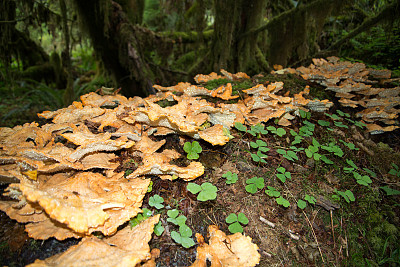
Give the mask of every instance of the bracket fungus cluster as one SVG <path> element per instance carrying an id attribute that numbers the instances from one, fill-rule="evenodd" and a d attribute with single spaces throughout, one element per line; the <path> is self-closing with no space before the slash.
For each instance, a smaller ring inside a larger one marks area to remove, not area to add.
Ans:
<path id="1" fill-rule="evenodd" d="M 398 119 L 400 100 L 400 87 L 393 87 L 379 88 L 375 85 L 382 86 L 392 81 L 390 70 L 377 70 L 368 68 L 362 63 L 353 63 L 346 61 L 341 61 L 336 57 L 328 57 L 327 60 L 323 59 L 313 59 L 313 63 L 308 67 L 300 67 L 296 69 L 284 69 L 273 72 L 276 73 L 296 73 L 302 76 L 306 80 L 318 83 L 326 88 L 326 90 L 333 91 L 338 98 L 339 103 L 343 106 L 357 109 L 356 116 L 366 123 L 368 131 L 372 134 L 377 134 L 397 129 L 399 123 Z"/>
<path id="2" fill-rule="evenodd" d="M 178 166 L 172 162 L 181 156 L 177 151 L 163 148 L 166 141 L 162 137 L 174 133 L 205 141 L 213 145 L 225 145 L 230 139 L 229 129 L 237 122 L 253 125 L 276 118 L 280 125 L 288 126 L 300 109 L 322 111 L 329 109 L 332 103 L 327 100 L 312 100 L 304 97 L 310 92 L 308 88 L 290 98 L 288 92 L 282 93 L 283 83 L 259 84 L 243 92 L 240 96 L 233 93 L 231 82 L 210 91 L 202 86 L 183 83 L 170 87 L 154 86 L 159 92 L 146 98 L 135 97 L 129 99 L 120 95 L 101 95 L 94 92 L 81 96 L 81 101 L 59 110 L 41 112 L 38 116 L 48 120 L 47 124 L 30 123 L 12 128 L 0 128 L 0 182 L 10 183 L 5 193 L 10 199 L 0 201 L 0 209 L 13 219 L 25 224 L 29 236 L 36 239 L 46 239 L 53 237 L 62 240 L 70 237 L 83 238 L 81 243 L 67 251 L 65 255 L 60 255 L 36 263 L 32 266 L 56 265 L 63 261 L 93 260 L 89 251 L 104 252 L 109 256 L 96 254 L 98 260 L 104 259 L 104 266 L 111 264 L 116 258 L 134 264 L 152 258 L 147 243 L 150 239 L 154 224 L 158 222 L 158 216 L 145 227 L 146 248 L 127 248 L 114 241 L 120 233 L 117 229 L 139 213 L 150 182 L 149 174 L 169 181 L 178 177 L 188 182 L 204 174 L 204 166 L 199 162 L 193 161 L 187 166 Z M 232 81 L 250 78 L 244 73 L 231 74 L 222 69 L 223 77 L 216 74 L 195 76 L 199 84 L 214 79 L 224 78 Z M 126 177 L 119 167 L 122 154 L 134 157 L 139 166 Z M 212 254 L 213 260 L 220 251 L 214 241 L 208 245 L 201 243 L 199 255 Z M 230 239 L 232 248 L 245 251 L 237 242 L 246 237 L 234 236 L 222 238 Z M 91 235 L 98 231 L 108 238 L 99 241 Z M 250 263 L 242 263 L 249 266 L 255 265 L 260 258 L 251 256 Z M 213 229 L 211 235 L 216 237 L 224 233 Z M 232 264 L 227 260 L 222 266 L 242 266 Z M 163 108 L 159 102 L 166 102 L 171 104 Z M 206 101 L 209 97 L 219 101 Z"/>

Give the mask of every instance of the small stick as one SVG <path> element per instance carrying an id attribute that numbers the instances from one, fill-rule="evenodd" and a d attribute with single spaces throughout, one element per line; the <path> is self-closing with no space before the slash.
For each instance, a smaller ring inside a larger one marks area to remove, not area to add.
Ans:
<path id="1" fill-rule="evenodd" d="M 321 258 L 324 264 L 324 262 L 325 262 L 323 257 L 321 249 L 318 242 L 317 237 L 313 229 L 312 225 L 304 211 L 305 210 L 302 210 L 303 214 L 305 217 L 311 228 L 312 232 L 313 235 L 319 250 Z"/>
<path id="2" fill-rule="evenodd" d="M 275 227 L 275 224 L 269 221 L 261 216 L 260 217 L 260 221 L 261 221 L 266 224 L 273 228 Z"/>
<path id="3" fill-rule="evenodd" d="M 334 211 L 330 210 L 331 224 L 333 239 L 334 247 L 335 249 L 335 237 L 334 232 L 333 217 L 333 212 Z"/>

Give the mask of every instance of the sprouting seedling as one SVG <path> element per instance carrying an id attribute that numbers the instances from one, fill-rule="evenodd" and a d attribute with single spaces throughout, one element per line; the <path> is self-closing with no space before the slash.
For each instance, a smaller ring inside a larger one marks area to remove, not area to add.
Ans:
<path id="1" fill-rule="evenodd" d="M 341 128 L 345 128 L 348 129 L 349 127 L 341 122 L 342 121 L 336 121 L 335 120 L 334 125 Z"/>
<path id="2" fill-rule="evenodd" d="M 182 245 L 183 247 L 187 248 L 191 247 L 195 244 L 192 238 L 191 239 L 192 234 L 192 230 L 185 224 L 179 226 L 179 232 L 173 231 L 171 231 L 171 236 L 173 240 L 177 243 Z"/>
<path id="3" fill-rule="evenodd" d="M 315 204 L 316 202 L 316 201 L 315 197 L 311 196 L 307 194 L 306 194 L 304 198 L 304 200 L 300 199 L 298 200 L 297 205 L 300 209 L 304 209 L 306 207 L 307 203 L 307 202 L 311 204 Z"/>
<path id="4" fill-rule="evenodd" d="M 226 219 L 226 223 L 230 224 L 228 227 L 228 228 L 231 233 L 235 233 L 239 232 L 241 233 L 243 232 L 243 228 L 241 224 L 246 225 L 250 222 L 249 221 L 245 214 L 241 213 L 240 213 L 237 215 L 233 213 L 230 213 Z"/>
<path id="5" fill-rule="evenodd" d="M 156 209 L 160 209 L 164 207 L 164 205 L 162 204 L 164 201 L 164 199 L 160 196 L 157 194 L 155 194 L 155 195 L 149 198 L 149 204 L 151 207 L 155 207 Z"/>
<path id="6" fill-rule="evenodd" d="M 256 142 L 250 142 L 250 146 L 253 148 L 257 148 L 259 150 L 255 153 L 250 153 L 253 160 L 256 162 L 266 163 L 267 162 L 263 159 L 268 157 L 267 155 L 263 154 L 263 152 L 267 152 L 270 150 L 267 146 L 267 143 L 261 140 L 256 140 Z"/>
<path id="7" fill-rule="evenodd" d="M 338 116 L 350 118 L 350 114 L 348 113 L 346 113 L 340 110 L 336 110 L 336 112 L 340 115 Z"/>
<path id="8" fill-rule="evenodd" d="M 277 149 L 276 152 L 280 154 L 285 158 L 292 161 L 297 160 L 299 159 L 294 151 L 289 150 L 287 151 L 283 149 Z"/>
<path id="9" fill-rule="evenodd" d="M 260 124 L 259 122 L 258 124 L 257 124 L 253 126 L 251 126 L 250 130 L 247 132 L 253 135 L 254 136 L 262 137 L 261 136 L 261 135 L 268 134 L 268 132 L 269 131 L 265 130 L 265 126 Z"/>
<path id="10" fill-rule="evenodd" d="M 292 129 L 291 128 L 290 133 L 293 137 L 294 135 L 294 139 L 291 144 L 293 145 L 300 144 L 304 138 L 295 131 Z"/>
<path id="11" fill-rule="evenodd" d="M 321 157 L 321 154 L 318 153 L 320 145 L 318 141 L 314 138 L 313 137 L 312 144 L 313 145 L 309 145 L 307 149 L 305 149 L 306 156 L 309 158 L 314 158 L 314 160 L 319 161 Z"/>
<path id="12" fill-rule="evenodd" d="M 318 120 L 318 124 L 322 126 L 326 127 L 330 126 L 330 122 L 323 120 Z"/>
<path id="13" fill-rule="evenodd" d="M 281 196 L 275 199 L 277 203 L 277 204 L 281 205 L 285 207 L 289 207 L 290 206 L 290 202 Z"/>
<path id="14" fill-rule="evenodd" d="M 356 151 L 360 149 L 356 147 L 355 147 L 354 143 L 349 142 L 349 143 L 346 142 L 340 139 L 339 141 L 341 142 L 351 150 L 355 150 Z"/>
<path id="15" fill-rule="evenodd" d="M 154 232 L 157 236 L 161 236 L 165 229 L 164 228 L 161 221 L 159 221 L 154 227 Z"/>
<path id="16" fill-rule="evenodd" d="M 283 183 L 287 180 L 285 179 L 291 179 L 291 173 L 286 171 L 287 170 L 283 167 L 279 167 L 278 169 L 277 167 L 277 171 L 278 173 L 276 175 L 279 180 Z"/>
<path id="17" fill-rule="evenodd" d="M 335 192 L 340 196 L 344 198 L 347 203 L 354 202 L 355 200 L 354 194 L 349 190 L 347 190 L 343 192 L 335 189 Z M 337 198 L 339 197 L 335 197 L 335 195 L 333 197 Z"/>
<path id="18" fill-rule="evenodd" d="M 193 183 L 188 183 L 187 188 L 187 190 L 194 194 L 195 194 L 199 193 L 197 197 L 197 200 L 202 201 L 204 201 L 216 199 L 218 189 L 217 188 L 217 187 L 208 182 L 206 182 L 201 185 L 200 185 Z"/>
<path id="19" fill-rule="evenodd" d="M 335 114 L 331 114 L 325 113 L 324 114 L 329 117 L 333 120 L 340 120 L 341 118 Z"/>
<path id="20" fill-rule="evenodd" d="M 321 149 L 323 149 L 327 151 L 334 154 L 335 155 L 341 157 L 345 154 L 344 153 L 341 148 L 334 143 L 335 142 L 331 142 L 327 145 L 323 145 L 322 144 Z"/>
<path id="21" fill-rule="evenodd" d="M 306 119 L 310 119 L 311 117 L 311 113 L 309 112 L 307 112 L 303 110 L 299 109 L 299 113 L 301 117 L 301 118 Z"/>
<path id="22" fill-rule="evenodd" d="M 271 197 L 275 197 L 276 198 L 280 196 L 280 192 L 275 189 L 275 188 L 271 186 L 267 186 L 267 189 L 265 191 L 266 194 Z"/>
<path id="23" fill-rule="evenodd" d="M 222 175 L 222 177 L 226 178 L 227 180 L 226 179 L 226 184 L 233 184 L 237 182 L 238 178 L 237 174 L 235 173 L 230 172 L 232 171 L 228 171 L 228 172 Z"/>
<path id="24" fill-rule="evenodd" d="M 139 213 L 136 217 L 132 218 L 129 222 L 129 224 L 131 227 L 132 228 L 139 224 L 143 221 L 152 216 L 152 211 L 146 208 L 143 208 L 142 211 L 142 213 Z"/>
<path id="25" fill-rule="evenodd" d="M 236 129 L 242 132 L 247 132 L 247 128 L 246 126 L 239 122 L 235 122 L 235 123 L 234 125 Z"/>
<path id="26" fill-rule="evenodd" d="M 315 129 L 315 124 L 312 123 L 306 120 L 307 121 L 303 121 L 304 125 L 305 126 L 300 127 L 299 132 L 299 136 L 305 137 L 309 137 L 312 136 Z"/>
<path id="27" fill-rule="evenodd" d="M 167 218 L 167 221 L 176 225 L 180 226 L 185 224 L 187 219 L 186 216 L 182 215 L 178 216 L 179 214 L 179 210 L 175 209 L 171 210 L 168 210 L 167 214 L 169 218 Z"/>
<path id="28" fill-rule="evenodd" d="M 251 193 L 252 194 L 256 193 L 258 189 L 260 189 L 264 188 L 265 184 L 264 183 L 264 178 L 254 177 L 246 180 L 246 184 L 248 184 L 245 188 L 247 192 Z"/>
<path id="29" fill-rule="evenodd" d="M 393 168 L 390 169 L 389 174 L 399 177 L 400 177 L 400 170 L 398 165 L 394 163 L 391 163 L 391 164 Z"/>
<path id="30" fill-rule="evenodd" d="M 271 133 L 278 135 L 280 137 L 284 136 L 286 133 L 286 131 L 282 128 L 277 128 L 273 126 L 269 126 L 268 125 L 267 130 L 271 131 Z"/>
<path id="31" fill-rule="evenodd" d="M 354 178 L 355 178 L 357 183 L 362 185 L 367 186 L 372 183 L 372 181 L 368 175 L 362 175 L 354 171 L 353 174 Z"/>
<path id="32" fill-rule="evenodd" d="M 148 193 L 152 191 L 153 187 L 153 181 L 150 181 L 147 191 Z"/>
<path id="33" fill-rule="evenodd" d="M 354 163 L 352 160 L 346 159 L 347 164 L 351 167 L 344 167 L 343 170 L 345 173 L 351 173 L 358 169 L 358 168 Z"/>
<path id="34" fill-rule="evenodd" d="M 188 159 L 198 159 L 199 157 L 199 153 L 203 152 L 202 151 L 202 148 L 199 143 L 200 142 L 194 141 L 192 143 L 188 142 L 185 143 L 183 148 L 186 153 L 188 153 L 187 156 Z"/>
<path id="35" fill-rule="evenodd" d="M 387 186 L 380 187 L 380 189 L 381 189 L 385 192 L 387 196 L 398 195 L 400 195 L 400 191 L 389 187 L 390 186 L 385 185 Z"/>

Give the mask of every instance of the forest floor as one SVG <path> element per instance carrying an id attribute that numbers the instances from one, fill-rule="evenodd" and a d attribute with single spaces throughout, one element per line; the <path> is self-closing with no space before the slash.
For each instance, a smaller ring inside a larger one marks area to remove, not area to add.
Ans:
<path id="1" fill-rule="evenodd" d="M 311 88 L 311 96 L 334 101 L 334 106 L 326 113 L 307 113 L 292 120 L 291 126 L 285 127 L 285 134 L 281 136 L 271 131 L 267 134 L 259 132 L 254 135 L 233 127 L 230 133 L 234 138 L 223 146 L 214 146 L 204 141 L 199 141 L 202 151 L 198 160 L 205 166 L 205 174 L 191 182 L 201 185 L 207 181 L 218 188 L 216 200 L 198 201 L 197 196 L 187 190 L 187 183 L 180 180 L 166 181 L 153 176 L 152 191 L 146 195 L 142 207 L 161 214 L 161 220 L 165 230 L 161 237 L 154 234 L 149 247 L 160 249 L 161 255 L 157 260 L 157 266 L 188 266 L 196 260 L 196 245 L 186 249 L 171 238 L 171 231 L 178 230 L 176 226 L 167 222 L 167 210 L 178 209 L 187 219 L 186 223 L 194 233 L 199 233 L 206 237 L 208 225 L 216 225 L 226 233 L 230 233 L 226 219 L 232 213 L 236 214 L 243 213 L 248 219 L 248 224 L 243 224 L 244 234 L 251 237 L 253 242 L 258 245 L 261 256 L 260 266 L 345 266 L 378 265 L 395 266 L 400 263 L 400 211 L 399 207 L 400 199 L 395 190 L 387 192 L 386 188 L 399 189 L 400 173 L 391 162 L 400 167 L 400 139 L 399 130 L 378 135 L 370 135 L 362 128 L 344 119 L 348 115 L 354 120 L 355 110 L 341 108 L 334 97 L 317 84 L 310 83 L 295 75 L 264 75 L 264 82 L 284 81 L 284 91 L 299 92 L 308 84 Z M 59 241 L 52 238 L 44 241 L 30 239 L 24 231 L 24 226 L 12 220 L 4 213 L 0 211 L 0 265 L 22 266 L 64 251 L 79 241 L 75 239 Z M 309 128 L 311 122 L 313 130 L 298 147 L 297 159 L 281 151 L 292 151 L 294 136 L 290 134 L 290 130 L 297 132 L 305 126 Z M 314 139 L 322 146 L 340 147 L 343 154 L 333 156 L 330 151 L 321 149 L 313 154 L 329 155 L 330 163 L 323 162 L 318 156 L 308 157 L 304 150 L 316 145 Z M 193 139 L 174 134 L 168 136 L 164 149 L 173 149 L 186 156 L 182 143 Z M 251 146 L 259 140 L 266 143 L 269 149 L 266 153 L 265 163 L 255 161 L 252 156 L 257 150 Z M 156 209 L 148 204 L 149 198 L 155 195 L 162 196 L 164 208 Z M 333 127 L 329 131 L 321 120 L 334 125 L 333 113 L 346 127 Z M 371 179 L 363 186 L 355 176 L 356 169 L 362 175 Z M 228 185 L 226 176 L 228 172 L 237 175 L 237 181 Z M 263 125 L 263 129 L 281 128 L 271 120 Z M 263 178 L 263 183 L 259 183 L 249 179 L 254 177 Z M 134 167 L 125 165 L 125 172 Z M 188 164 L 188 160 L 183 158 L 181 164 Z M 364 148 L 352 144 L 362 143 Z M 254 182 L 253 192 L 249 186 Z M 256 84 L 250 83 L 247 88 Z M 8 186 L 2 185 L 3 190 Z"/>

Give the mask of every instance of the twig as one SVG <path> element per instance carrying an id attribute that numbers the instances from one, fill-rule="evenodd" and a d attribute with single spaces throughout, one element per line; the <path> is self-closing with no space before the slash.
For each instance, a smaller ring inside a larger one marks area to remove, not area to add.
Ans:
<path id="1" fill-rule="evenodd" d="M 260 217 L 260 221 L 268 225 L 273 228 L 275 227 L 275 224 L 269 221 L 261 216 Z"/>
<path id="2" fill-rule="evenodd" d="M 335 249 L 335 237 L 334 232 L 333 217 L 333 212 L 331 209 L 330 211 L 331 224 L 333 239 L 334 247 Z"/>
<path id="3" fill-rule="evenodd" d="M 304 211 L 305 210 L 302 210 L 303 214 L 305 217 L 310 226 L 313 235 L 319 250 L 322 261 L 325 262 L 323 257 L 321 249 L 317 239 L 317 237 L 315 233 L 312 225 L 310 221 Z"/>

